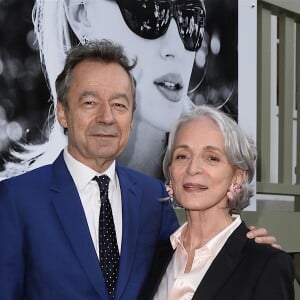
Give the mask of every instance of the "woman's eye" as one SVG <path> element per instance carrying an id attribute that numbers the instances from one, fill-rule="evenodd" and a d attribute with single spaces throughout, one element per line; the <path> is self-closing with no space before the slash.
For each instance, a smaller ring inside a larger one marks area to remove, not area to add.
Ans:
<path id="1" fill-rule="evenodd" d="M 187 156 L 183 154 L 177 154 L 175 157 L 176 160 L 182 160 L 187 158 Z"/>
<path id="2" fill-rule="evenodd" d="M 212 162 L 218 162 L 219 160 L 220 159 L 216 156 L 210 155 L 212 156 L 208 156 L 208 160 Z"/>

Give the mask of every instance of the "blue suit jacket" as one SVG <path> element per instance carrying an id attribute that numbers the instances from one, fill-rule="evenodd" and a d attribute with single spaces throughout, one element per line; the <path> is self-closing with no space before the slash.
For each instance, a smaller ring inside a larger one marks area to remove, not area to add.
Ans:
<path id="1" fill-rule="evenodd" d="M 45 166 L 17 177 L 0 182 L 0 300 L 22 299 L 33 300 L 58 300 L 109 299 L 105 286 L 104 280 L 94 248 L 81 202 L 73 180 L 66 167 L 62 154 L 58 158 L 53 165 Z M 176 216 L 168 204 L 159 202 L 159 198 L 166 196 L 164 186 L 162 182 L 127 168 L 117 167 L 117 172 L 121 186 L 123 225 L 122 242 L 118 281 L 116 289 L 116 299 L 137 300 L 139 292 L 145 280 L 153 259 L 155 247 L 158 241 L 168 239 L 170 234 L 178 227 Z"/>

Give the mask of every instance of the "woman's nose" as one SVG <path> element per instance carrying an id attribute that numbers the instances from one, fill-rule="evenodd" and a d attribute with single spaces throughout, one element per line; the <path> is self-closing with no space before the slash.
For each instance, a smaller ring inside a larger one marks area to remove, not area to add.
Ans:
<path id="1" fill-rule="evenodd" d="M 204 171 L 203 165 L 203 161 L 202 163 L 201 159 L 195 159 L 195 158 L 191 160 L 189 166 L 188 170 L 191 175 L 193 175 L 201 173 Z"/>
<path id="2" fill-rule="evenodd" d="M 179 34 L 176 22 L 172 17 L 169 26 L 166 32 L 160 39 L 161 44 L 160 45 L 160 54 L 163 59 L 173 59 L 177 57 L 180 57 L 185 50 L 184 46 Z"/>

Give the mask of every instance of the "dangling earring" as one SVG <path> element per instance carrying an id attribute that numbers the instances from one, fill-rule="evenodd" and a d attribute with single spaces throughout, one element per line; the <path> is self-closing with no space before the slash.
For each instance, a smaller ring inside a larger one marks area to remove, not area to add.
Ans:
<path id="1" fill-rule="evenodd" d="M 174 209 L 181 209 L 185 208 L 173 197 L 170 197 L 169 200 L 169 202 Z"/>
<path id="2" fill-rule="evenodd" d="M 82 35 L 81 39 L 81 43 L 84 45 L 88 43 L 89 41 L 89 39 L 84 35 Z"/>
<path id="3" fill-rule="evenodd" d="M 171 206 L 175 209 L 179 209 L 184 207 L 174 198 L 173 190 L 171 181 L 170 183 L 169 181 L 169 184 L 166 184 L 166 190 L 169 196 L 169 202 Z"/>
<path id="4" fill-rule="evenodd" d="M 235 183 L 232 183 L 230 187 L 228 192 L 227 193 L 228 198 L 229 200 L 233 200 L 236 196 L 240 194 L 241 190 L 241 186 L 239 184 Z"/>

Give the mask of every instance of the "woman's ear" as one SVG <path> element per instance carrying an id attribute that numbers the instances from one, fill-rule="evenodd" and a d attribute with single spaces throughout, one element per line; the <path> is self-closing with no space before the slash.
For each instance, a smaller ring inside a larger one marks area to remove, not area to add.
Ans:
<path id="1" fill-rule="evenodd" d="M 80 42 L 84 44 L 88 39 L 87 32 L 89 31 L 90 25 L 87 15 L 87 7 L 86 0 L 64 0 L 65 11 L 67 16 L 68 22 L 74 33 L 76 35 Z"/>
<path id="2" fill-rule="evenodd" d="M 246 171 L 240 169 L 236 169 L 234 177 L 233 177 L 231 185 L 228 190 L 227 195 L 229 201 L 233 200 L 239 195 L 241 191 L 241 187 L 243 183 L 246 179 L 247 173 Z"/>
<path id="3" fill-rule="evenodd" d="M 240 187 L 245 180 L 247 175 L 247 172 L 246 171 L 241 169 L 237 169 L 236 172 L 235 176 L 234 183 L 239 185 Z"/>

